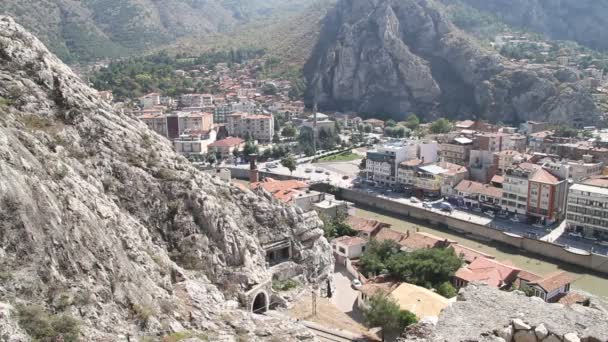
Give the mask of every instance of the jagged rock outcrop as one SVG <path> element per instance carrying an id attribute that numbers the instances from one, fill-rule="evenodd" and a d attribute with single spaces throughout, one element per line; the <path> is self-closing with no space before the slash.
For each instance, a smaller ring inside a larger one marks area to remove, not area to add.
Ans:
<path id="1" fill-rule="evenodd" d="M 65 313 L 82 322 L 83 341 L 122 341 L 128 334 L 137 341 L 142 334 L 187 329 L 211 336 L 213 341 L 233 341 L 237 335 L 252 341 L 274 338 L 312 340 L 312 335 L 299 325 L 254 315 L 238 308 L 245 292 L 269 282 L 274 273 L 266 264 L 265 246 L 280 243 L 291 247 L 291 260 L 305 282 L 314 281 L 325 284 L 334 268 L 329 243 L 323 238 L 322 223 L 315 214 L 305 214 L 233 186 L 197 170 L 187 161 L 174 153 L 169 142 L 151 131 L 141 122 L 113 111 L 109 105 L 97 100 L 95 91 L 89 88 L 37 40 L 9 17 L 0 17 L 0 301 L 17 305 L 39 304 L 50 313 Z M 23 341 L 12 317 L 0 312 L 0 340 Z"/>
<path id="2" fill-rule="evenodd" d="M 561 304 L 549 304 L 536 297 L 527 297 L 521 292 L 503 292 L 484 284 L 472 284 L 460 291 L 458 301 L 452 304 L 442 312 L 436 325 L 428 324 L 419 324 L 408 328 L 399 342 L 437 342 L 492 341 L 496 342 L 555 341 L 608 341 L 608 312 L 602 307 L 604 302 L 594 303 L 600 299 L 592 298 L 592 305 L 585 307 L 577 304 L 567 307 Z"/>
<path id="3" fill-rule="evenodd" d="M 542 33 L 554 39 L 563 40 L 571 40 L 594 49 L 604 50 L 608 49 L 608 3 L 604 1 L 590 0 L 459 0 L 469 5 L 492 14 L 511 25 Z"/>
<path id="4" fill-rule="evenodd" d="M 484 50 L 451 23 L 444 13 L 442 5 L 434 0 L 342 0 L 325 19 L 323 31 L 311 58 L 304 69 L 308 82 L 307 101 L 310 105 L 316 99 L 320 108 L 391 114 L 398 119 L 403 119 L 409 111 L 432 118 L 440 116 L 478 118 L 507 122 L 532 119 L 574 123 L 593 123 L 598 117 L 598 111 L 588 90 L 578 84 L 579 77 L 574 70 L 547 66 L 528 66 L 509 62 L 497 55 Z"/>

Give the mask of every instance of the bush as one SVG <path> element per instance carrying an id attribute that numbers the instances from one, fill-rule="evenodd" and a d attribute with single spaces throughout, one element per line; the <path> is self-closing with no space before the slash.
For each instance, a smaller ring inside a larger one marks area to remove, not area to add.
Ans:
<path id="1" fill-rule="evenodd" d="M 448 299 L 451 298 L 455 297 L 458 293 L 457 291 L 452 284 L 448 282 L 445 282 L 441 284 L 437 290 L 437 293 Z"/>
<path id="2" fill-rule="evenodd" d="M 382 327 L 384 336 L 385 333 L 399 333 L 409 325 L 417 322 L 417 317 L 411 312 L 405 310 L 401 310 L 395 299 L 382 292 L 380 292 L 373 295 L 369 300 L 366 307 L 364 308 L 363 313 L 366 324 L 370 327 Z"/>
<path id="3" fill-rule="evenodd" d="M 19 305 L 16 307 L 19 326 L 23 329 L 32 337 L 33 341 L 50 341 L 61 337 L 63 341 L 68 342 L 77 341 L 80 333 L 80 323 L 69 315 L 51 315 L 45 311 L 42 307 L 35 305 Z"/>
<path id="4" fill-rule="evenodd" d="M 154 313 L 151 307 L 147 305 L 143 305 L 135 304 L 133 306 L 133 311 L 136 317 L 140 322 L 142 326 L 146 326 L 150 318 Z"/>
<path id="5" fill-rule="evenodd" d="M 273 281 L 272 286 L 273 290 L 278 291 L 288 291 L 292 289 L 296 288 L 301 285 L 298 281 L 291 279 L 287 279 L 289 280 L 281 281 Z"/>

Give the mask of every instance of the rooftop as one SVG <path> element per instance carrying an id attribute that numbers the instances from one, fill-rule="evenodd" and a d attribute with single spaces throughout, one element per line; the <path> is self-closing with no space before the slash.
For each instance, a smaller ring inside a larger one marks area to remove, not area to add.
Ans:
<path id="1" fill-rule="evenodd" d="M 407 310 L 415 314 L 418 318 L 423 319 L 426 317 L 438 317 L 445 307 L 446 308 L 449 304 L 449 299 L 446 298 L 428 289 L 408 283 L 402 283 L 396 288 L 390 294 L 397 302 L 402 310 Z"/>
<path id="2" fill-rule="evenodd" d="M 490 185 L 468 180 L 462 180 L 455 188 L 455 190 L 465 193 L 472 193 L 484 195 L 497 198 L 502 198 L 503 189 L 495 187 Z"/>
<path id="3" fill-rule="evenodd" d="M 561 180 L 557 177 L 548 171 L 543 168 L 540 168 L 535 172 L 529 180 L 535 182 L 549 184 L 557 184 L 561 182 Z"/>
<path id="4" fill-rule="evenodd" d="M 367 243 L 367 240 L 364 239 L 360 237 L 355 236 L 355 237 L 346 236 L 342 236 L 342 237 L 337 238 L 332 242 L 339 243 L 345 246 L 349 246 L 362 245 Z"/>
<path id="5" fill-rule="evenodd" d="M 375 220 L 363 218 L 355 216 L 349 215 L 346 219 L 346 223 L 352 228 L 357 231 L 362 232 L 372 233 L 377 229 L 384 227 L 389 227 L 390 224 L 385 223 Z"/>
<path id="6" fill-rule="evenodd" d="M 478 281 L 483 282 L 494 287 L 500 288 L 506 285 L 521 269 L 515 267 L 498 261 L 486 258 L 477 258 L 469 265 L 461 268 L 456 272 L 455 277 L 462 279 L 468 282 Z"/>
<path id="7" fill-rule="evenodd" d="M 549 275 L 537 281 L 530 283 L 530 285 L 534 285 L 538 286 L 544 290 L 549 293 L 575 281 L 576 279 L 574 276 L 566 272 L 558 272 Z"/>
<path id="8" fill-rule="evenodd" d="M 231 147 L 239 145 L 245 142 L 243 139 L 234 137 L 230 137 L 222 140 L 219 140 L 209 145 L 209 147 Z"/>

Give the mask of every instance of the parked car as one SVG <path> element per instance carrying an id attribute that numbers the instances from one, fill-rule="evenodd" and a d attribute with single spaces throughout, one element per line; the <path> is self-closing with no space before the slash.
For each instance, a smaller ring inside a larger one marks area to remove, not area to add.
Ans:
<path id="1" fill-rule="evenodd" d="M 510 221 L 518 223 L 519 222 L 520 222 L 519 218 L 516 216 L 514 216 L 510 218 Z"/>
<path id="2" fill-rule="evenodd" d="M 306 168 L 305 171 L 307 173 L 311 173 L 313 170 L 310 168 Z"/>
<path id="3" fill-rule="evenodd" d="M 420 200 L 419 199 L 415 197 L 411 197 L 410 200 L 411 203 L 420 203 Z"/>
<path id="4" fill-rule="evenodd" d="M 451 204 L 447 202 L 441 202 L 440 205 L 440 209 L 445 212 L 450 212 L 450 213 L 454 210 Z"/>
<path id="5" fill-rule="evenodd" d="M 475 207 L 472 209 L 474 212 L 478 212 L 478 213 L 482 212 L 482 209 L 479 207 Z"/>
<path id="6" fill-rule="evenodd" d="M 490 210 L 486 211 L 485 210 L 484 214 L 492 218 L 494 218 L 496 216 L 494 212 Z"/>
<path id="7" fill-rule="evenodd" d="M 344 180 L 348 180 L 349 178 L 350 177 L 346 175 L 341 178 Z"/>
<path id="8" fill-rule="evenodd" d="M 363 286 L 362 285 L 361 281 L 357 279 L 353 279 L 351 283 L 351 284 L 353 288 L 358 290 L 359 289 Z"/>
<path id="9" fill-rule="evenodd" d="M 570 235 L 568 236 L 575 238 L 581 238 L 583 237 L 581 233 L 573 232 L 567 234 Z"/>
<path id="10" fill-rule="evenodd" d="M 273 163 L 269 164 L 267 164 L 266 167 L 270 169 L 273 169 L 278 167 L 278 165 Z"/>
<path id="11" fill-rule="evenodd" d="M 431 209 L 433 207 L 431 203 L 425 202 L 424 201 L 423 206 L 424 208 Z"/>
<path id="12" fill-rule="evenodd" d="M 316 169 L 315 172 L 318 173 L 322 173 L 325 172 L 321 169 Z"/>

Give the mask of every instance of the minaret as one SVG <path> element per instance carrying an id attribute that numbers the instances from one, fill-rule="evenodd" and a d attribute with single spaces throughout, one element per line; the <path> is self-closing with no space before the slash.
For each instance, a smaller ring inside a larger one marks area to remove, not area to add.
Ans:
<path id="1" fill-rule="evenodd" d="M 249 173 L 250 177 L 250 182 L 251 184 L 258 183 L 259 181 L 259 174 L 256 163 L 257 158 L 257 154 L 250 154 L 249 157 L 250 165 L 250 169 Z"/>
<path id="2" fill-rule="evenodd" d="M 318 110 L 317 106 L 316 97 L 315 97 L 313 105 L 313 153 L 314 151 L 313 158 L 316 156 L 317 148 L 316 148 L 317 128 L 317 110 Z"/>

